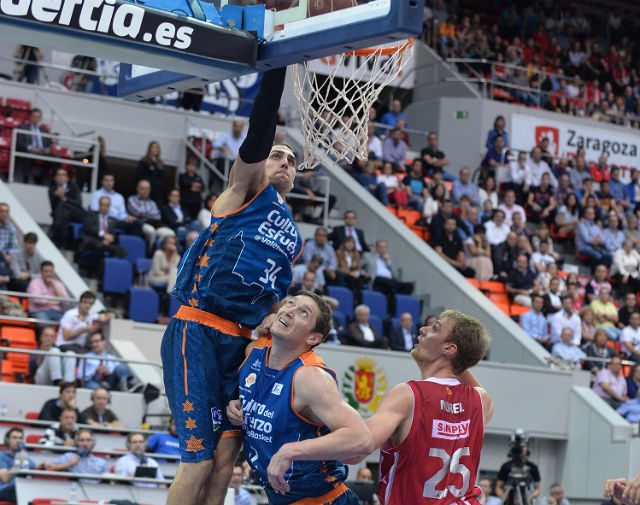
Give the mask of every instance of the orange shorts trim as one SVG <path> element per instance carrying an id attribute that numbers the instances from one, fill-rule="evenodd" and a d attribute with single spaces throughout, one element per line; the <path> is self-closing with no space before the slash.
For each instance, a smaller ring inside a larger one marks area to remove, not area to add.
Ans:
<path id="1" fill-rule="evenodd" d="M 242 429 L 237 429 L 239 430 L 230 430 L 224 431 L 221 435 L 221 439 L 230 438 L 239 438 L 243 436 Z"/>
<path id="2" fill-rule="evenodd" d="M 182 305 L 173 317 L 177 319 L 199 323 L 216 329 L 228 335 L 251 338 L 252 331 L 251 328 L 245 328 L 238 324 L 222 318 L 211 313 L 192 307 Z"/>
<path id="3" fill-rule="evenodd" d="M 340 485 L 328 493 L 320 496 L 316 497 L 305 498 L 291 503 L 291 505 L 329 505 L 335 500 L 342 495 L 350 489 L 342 482 Z"/>

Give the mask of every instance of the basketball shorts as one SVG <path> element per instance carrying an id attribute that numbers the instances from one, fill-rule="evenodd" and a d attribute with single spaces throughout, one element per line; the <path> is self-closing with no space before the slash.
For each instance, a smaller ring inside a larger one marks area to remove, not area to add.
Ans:
<path id="1" fill-rule="evenodd" d="M 181 461 L 194 462 L 212 459 L 220 439 L 229 436 L 241 437 L 241 427 L 232 425 L 227 419 L 226 408 L 229 401 L 237 397 L 238 368 L 244 359 L 246 346 L 250 343 L 251 330 L 198 309 L 182 306 L 170 321 L 163 337 L 161 348 L 165 388 L 170 408 L 173 415 L 180 444 Z"/>

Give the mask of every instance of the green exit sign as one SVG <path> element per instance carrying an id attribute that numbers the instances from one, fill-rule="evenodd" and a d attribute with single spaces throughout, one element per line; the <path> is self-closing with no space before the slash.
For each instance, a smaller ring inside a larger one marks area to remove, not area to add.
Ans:
<path id="1" fill-rule="evenodd" d="M 469 112 L 466 110 L 457 110 L 459 111 L 455 111 L 454 116 L 455 119 L 468 119 L 469 117 Z"/>

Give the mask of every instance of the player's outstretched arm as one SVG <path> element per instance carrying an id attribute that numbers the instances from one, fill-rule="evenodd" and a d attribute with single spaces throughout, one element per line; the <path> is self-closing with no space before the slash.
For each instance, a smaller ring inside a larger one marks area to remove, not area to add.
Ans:
<path id="1" fill-rule="evenodd" d="M 283 445 L 271 460 L 268 470 L 269 481 L 276 492 L 285 494 L 290 490 L 284 475 L 294 461 L 311 461 L 331 459 L 341 460 L 361 455 L 366 455 L 373 451 L 371 434 L 358 413 L 343 400 L 338 390 L 335 380 L 325 371 L 318 367 L 302 367 L 294 378 L 295 396 L 293 400 L 297 410 L 310 421 L 326 425 L 332 432 L 321 437 Z"/>
<path id="2" fill-rule="evenodd" d="M 606 480 L 604 492 L 606 498 L 613 498 L 615 503 L 621 503 L 625 505 L 636 505 L 640 503 L 640 474 L 630 481 L 623 478 Z"/>
<path id="3" fill-rule="evenodd" d="M 484 424 L 487 425 L 493 416 L 494 412 L 494 405 L 488 393 L 477 380 L 470 370 L 465 371 L 457 377 L 461 383 L 467 384 L 475 388 L 480 394 L 482 399 Z"/>

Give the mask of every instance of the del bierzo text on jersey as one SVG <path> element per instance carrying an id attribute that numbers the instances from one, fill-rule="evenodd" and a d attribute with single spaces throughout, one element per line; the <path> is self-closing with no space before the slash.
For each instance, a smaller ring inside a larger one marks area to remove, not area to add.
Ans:
<path id="1" fill-rule="evenodd" d="M 280 250 L 283 248 L 291 254 L 295 253 L 298 236 L 297 231 L 294 224 L 289 217 L 281 215 L 279 210 L 274 209 L 267 214 L 267 219 L 261 223 L 258 229 L 259 235 L 255 235 L 255 239 Z"/>
<path id="2" fill-rule="evenodd" d="M 149 42 L 153 41 L 159 45 L 184 50 L 190 47 L 194 28 L 189 26 L 176 26 L 172 23 L 166 21 L 158 24 L 154 33 L 148 32 L 141 34 L 146 11 L 141 7 L 128 3 L 118 3 L 114 0 L 0 0 L 0 12 L 5 15 L 15 17 L 21 17 L 47 23 L 52 23 L 91 32 L 97 32 L 140 41 Z"/>

